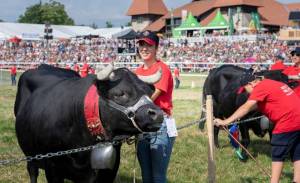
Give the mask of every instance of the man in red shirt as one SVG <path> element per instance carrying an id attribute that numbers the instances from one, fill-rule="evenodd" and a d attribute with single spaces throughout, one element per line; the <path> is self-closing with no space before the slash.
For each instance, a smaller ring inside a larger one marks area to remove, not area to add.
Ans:
<path id="1" fill-rule="evenodd" d="M 73 70 L 79 74 L 80 69 L 77 63 L 75 61 L 73 68 Z"/>
<path id="2" fill-rule="evenodd" d="M 11 78 L 11 84 L 12 86 L 16 85 L 16 81 L 17 69 L 15 65 L 13 65 L 10 70 Z"/>
<path id="3" fill-rule="evenodd" d="M 175 88 L 178 89 L 180 85 L 180 80 L 179 75 L 180 77 L 180 71 L 178 65 L 176 65 L 174 70 L 175 84 Z"/>
<path id="4" fill-rule="evenodd" d="M 88 74 L 89 70 L 89 66 L 86 61 L 85 63 L 84 61 L 84 63 L 81 69 L 81 77 L 86 77 Z"/>
<path id="5" fill-rule="evenodd" d="M 279 183 L 280 178 L 283 167 L 283 162 L 288 155 L 290 155 L 294 166 L 294 182 L 300 182 L 300 105 L 300 98 L 296 95 L 294 91 L 285 84 L 280 82 L 268 79 L 257 78 L 253 75 L 249 74 L 244 74 L 241 79 L 241 84 L 250 95 L 247 101 L 228 118 L 224 120 L 219 119 L 215 119 L 215 124 L 218 126 L 225 126 L 241 118 L 251 111 L 257 109 L 269 118 L 275 125 L 273 132 L 271 143 L 272 147 L 272 172 L 271 183 Z"/>

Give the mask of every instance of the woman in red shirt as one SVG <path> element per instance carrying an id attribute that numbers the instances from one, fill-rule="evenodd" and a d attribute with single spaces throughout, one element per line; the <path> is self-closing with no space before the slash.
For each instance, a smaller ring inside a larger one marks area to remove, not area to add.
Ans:
<path id="1" fill-rule="evenodd" d="M 269 118 L 275 125 L 273 132 L 271 143 L 272 147 L 272 172 L 271 183 L 279 183 L 280 178 L 283 167 L 283 162 L 289 154 L 294 166 L 294 182 L 300 182 L 300 105 L 300 98 L 296 95 L 294 91 L 285 84 L 274 80 L 256 78 L 254 75 L 246 74 L 241 77 L 241 84 L 250 95 L 245 104 L 240 107 L 228 118 L 224 120 L 219 119 L 215 119 L 215 124 L 218 126 L 225 126 L 241 118 L 251 111 L 257 109 Z"/>
<path id="2" fill-rule="evenodd" d="M 167 181 L 166 174 L 167 176 L 167 170 L 172 150 L 173 145 L 177 131 L 170 127 L 175 127 L 175 121 L 171 118 L 172 108 L 173 108 L 172 103 L 173 81 L 172 74 L 168 66 L 164 63 L 156 58 L 156 54 L 158 46 L 159 40 L 158 36 L 154 32 L 146 31 L 141 34 L 138 44 L 139 53 L 143 62 L 143 64 L 135 71 L 137 75 L 145 76 L 155 74 L 160 68 L 162 72 L 161 80 L 154 84 L 155 90 L 151 97 L 155 104 L 161 108 L 165 113 L 164 117 L 164 121 L 158 133 L 142 135 L 138 142 L 137 147 L 137 154 L 139 162 L 141 167 L 143 183 L 166 183 Z"/>

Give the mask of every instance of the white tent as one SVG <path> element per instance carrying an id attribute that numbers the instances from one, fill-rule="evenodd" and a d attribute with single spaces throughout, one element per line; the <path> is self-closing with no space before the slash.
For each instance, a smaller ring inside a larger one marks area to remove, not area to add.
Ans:
<path id="1" fill-rule="evenodd" d="M 9 37 L 7 35 L 1 32 L 0 33 L 0 40 L 5 40 Z"/>
<path id="2" fill-rule="evenodd" d="M 15 23 L 1 22 L 0 25 L 0 32 L 7 36 L 5 37 L 7 38 L 16 36 L 24 40 L 38 40 L 43 39 L 45 32 L 44 34 L 45 25 L 43 24 L 35 24 Z M 61 39 L 59 38 L 68 39 L 72 37 L 73 37 L 85 35 L 90 35 L 95 30 L 87 26 L 73 26 L 55 25 L 51 25 L 51 26 L 53 30 L 52 34 L 54 39 Z"/>
<path id="3" fill-rule="evenodd" d="M 93 31 L 92 35 L 97 35 L 101 37 L 108 38 L 113 38 L 113 35 L 120 33 L 124 31 L 129 30 L 129 31 L 133 28 L 129 27 L 114 27 L 112 28 L 100 28 Z"/>

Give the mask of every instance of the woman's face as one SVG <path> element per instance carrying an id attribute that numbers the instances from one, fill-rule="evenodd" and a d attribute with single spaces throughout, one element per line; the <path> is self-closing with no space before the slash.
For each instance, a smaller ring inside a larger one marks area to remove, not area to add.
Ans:
<path id="1" fill-rule="evenodd" d="M 144 61 L 148 61 L 151 60 L 156 59 L 156 47 L 154 44 L 153 46 L 146 43 L 147 42 L 141 41 L 139 43 L 138 49 L 139 47 L 139 53 L 141 57 Z"/>
<path id="2" fill-rule="evenodd" d="M 292 61 L 293 62 L 295 66 L 300 66 L 300 54 L 295 54 L 297 53 L 291 55 L 293 56 L 291 57 Z"/>

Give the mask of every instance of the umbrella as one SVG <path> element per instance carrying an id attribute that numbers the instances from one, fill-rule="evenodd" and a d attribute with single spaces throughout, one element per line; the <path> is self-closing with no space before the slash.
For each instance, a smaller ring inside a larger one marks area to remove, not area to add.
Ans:
<path id="1" fill-rule="evenodd" d="M 16 36 L 13 37 L 7 40 L 10 42 L 14 43 L 18 43 L 22 40 Z"/>

